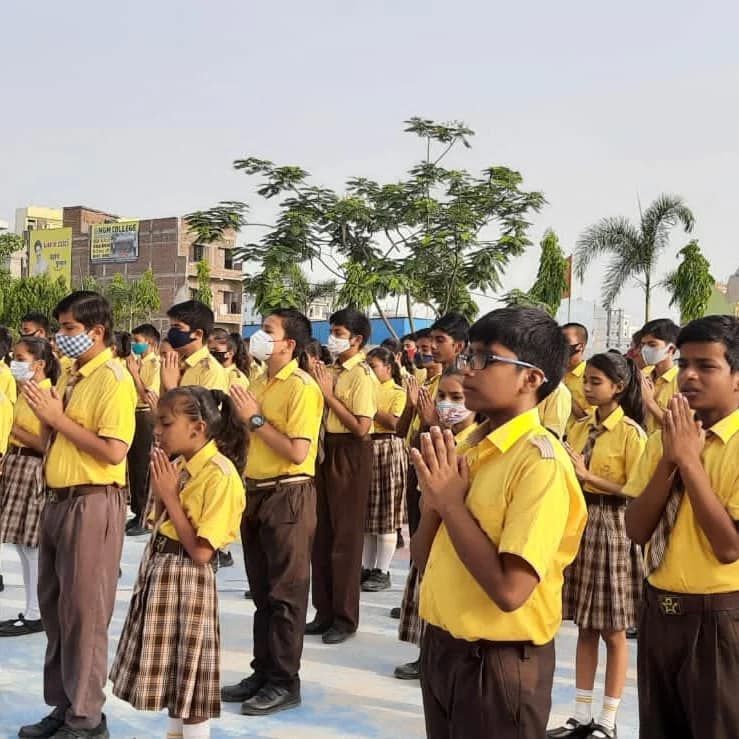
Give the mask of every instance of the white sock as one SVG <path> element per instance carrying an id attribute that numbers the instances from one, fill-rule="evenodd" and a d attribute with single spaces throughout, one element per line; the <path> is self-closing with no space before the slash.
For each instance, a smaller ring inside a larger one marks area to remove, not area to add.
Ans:
<path id="1" fill-rule="evenodd" d="M 182 739 L 183 735 L 183 724 L 181 719 L 169 717 L 168 721 L 166 739 Z"/>
<path id="2" fill-rule="evenodd" d="M 384 573 L 389 572 L 391 562 L 395 553 L 397 541 L 397 533 L 379 535 L 377 538 L 377 568 Z"/>
<path id="3" fill-rule="evenodd" d="M 377 535 L 371 534 L 364 534 L 364 539 L 362 559 L 362 566 L 366 569 L 373 569 L 376 567 L 377 553 L 378 546 L 377 548 L 378 539 Z"/>
<path id="4" fill-rule="evenodd" d="M 617 712 L 620 704 L 621 699 L 608 696 L 604 696 L 603 704 L 599 718 L 597 722 L 603 726 L 611 732 L 615 729 Z"/>
<path id="5" fill-rule="evenodd" d="M 592 710 L 593 690 L 586 690 L 576 689 L 575 710 L 574 718 L 581 724 L 586 724 L 590 722 L 592 718 Z"/>
<path id="6" fill-rule="evenodd" d="M 183 739 L 209 739 L 210 735 L 210 730 L 209 721 L 205 721 L 200 723 L 189 725 L 183 723 L 183 731 L 182 733 Z"/>
<path id="7" fill-rule="evenodd" d="M 24 613 L 24 617 L 28 620 L 36 620 L 40 619 L 40 614 L 38 600 L 38 548 L 22 546 L 18 545 L 17 548 L 21 562 L 22 568 L 26 599 L 26 607 Z"/>

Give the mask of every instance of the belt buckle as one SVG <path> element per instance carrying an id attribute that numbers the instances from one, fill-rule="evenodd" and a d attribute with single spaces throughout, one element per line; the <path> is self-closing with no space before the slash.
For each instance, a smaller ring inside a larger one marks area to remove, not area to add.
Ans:
<path id="1" fill-rule="evenodd" d="M 164 549 L 166 545 L 166 539 L 162 535 L 158 535 L 155 539 L 154 543 L 154 547 L 157 553 L 163 553 Z"/>
<path id="2" fill-rule="evenodd" d="M 658 598 L 658 604 L 663 614 L 669 616 L 677 616 L 682 615 L 682 611 L 680 598 L 669 595 L 660 595 Z"/>
<path id="3" fill-rule="evenodd" d="M 55 491 L 51 489 L 48 490 L 47 498 L 47 502 L 52 504 L 55 503 L 59 502 L 59 499 Z"/>

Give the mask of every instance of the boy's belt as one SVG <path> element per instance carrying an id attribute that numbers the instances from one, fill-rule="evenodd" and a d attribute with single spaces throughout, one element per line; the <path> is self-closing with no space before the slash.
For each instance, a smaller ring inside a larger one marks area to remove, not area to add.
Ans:
<path id="1" fill-rule="evenodd" d="M 44 454 L 32 448 L 26 447 L 21 447 L 13 445 L 10 445 L 8 452 L 8 456 L 25 456 L 39 458 L 43 458 Z"/>
<path id="2" fill-rule="evenodd" d="M 180 542 L 172 539 L 158 532 L 152 543 L 152 547 L 155 552 L 159 554 L 170 554 L 183 557 L 192 560 L 191 556 Z M 217 556 L 215 552 L 209 563 L 212 568 L 216 570 L 217 560 Z"/>
<path id="3" fill-rule="evenodd" d="M 397 434 L 393 433 L 373 433 L 371 436 L 372 440 L 383 440 L 388 439 L 397 438 Z"/>
<path id="4" fill-rule="evenodd" d="M 710 594 L 687 594 L 670 592 L 657 589 L 647 583 L 645 587 L 645 598 L 649 604 L 657 607 L 664 616 L 678 616 L 708 612 L 739 610 L 739 591 Z"/>
<path id="5" fill-rule="evenodd" d="M 94 494 L 112 492 L 121 489 L 116 485 L 80 485 L 61 488 L 47 488 L 47 502 L 52 503 L 63 502 L 67 500 Z"/>
<path id="6" fill-rule="evenodd" d="M 628 504 L 629 500 L 628 498 L 616 495 L 608 494 L 599 494 L 583 491 L 584 499 L 588 505 L 596 505 L 613 508 L 619 508 L 624 507 Z"/>
<path id="7" fill-rule="evenodd" d="M 296 476 L 284 476 L 260 480 L 250 479 L 245 480 L 246 488 L 249 491 L 262 490 L 266 489 L 296 485 L 310 481 L 314 478 L 306 475 L 300 475 Z"/>

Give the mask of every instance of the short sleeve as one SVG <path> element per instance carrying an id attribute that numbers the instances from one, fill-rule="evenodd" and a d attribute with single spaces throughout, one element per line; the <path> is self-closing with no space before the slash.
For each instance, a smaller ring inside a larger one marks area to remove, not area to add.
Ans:
<path id="1" fill-rule="evenodd" d="M 536 572 L 540 581 L 545 577 L 560 548 L 566 532 L 569 513 L 570 497 L 563 464 L 559 459 L 538 459 L 520 478 L 511 492 L 499 545 L 499 553 L 513 554 L 525 560 Z"/>
<path id="2" fill-rule="evenodd" d="M 392 402 L 389 411 L 390 415 L 400 419 L 405 409 L 407 401 L 407 395 L 406 391 L 400 388 L 396 388 L 393 392 Z"/>
<path id="3" fill-rule="evenodd" d="M 640 461 L 644 454 L 647 442 L 647 438 L 644 432 L 635 427 L 630 427 L 626 439 L 624 451 L 624 469 L 627 481 L 630 479 L 635 472 Z"/>
<path id="4" fill-rule="evenodd" d="M 323 396 L 317 385 L 312 381 L 306 384 L 301 381 L 295 385 L 297 390 L 293 393 L 289 404 L 285 434 L 289 439 L 306 439 L 312 441 L 317 440 L 319 433 L 323 409 Z"/>
<path id="5" fill-rule="evenodd" d="M 212 361 L 209 361 L 209 366 L 203 369 L 201 377 L 200 385 L 207 389 L 213 389 L 220 390 L 224 392 L 228 392 L 228 381 L 225 372 L 221 366 L 216 364 Z"/>
<path id="6" fill-rule="evenodd" d="M 234 540 L 238 532 L 239 524 L 245 504 L 245 493 L 242 481 L 236 472 L 226 475 L 214 467 L 214 474 L 208 477 L 204 494 L 202 512 L 199 518 L 196 532 L 197 536 L 207 540 L 214 549 L 220 549 Z"/>
<path id="7" fill-rule="evenodd" d="M 732 492 L 726 504 L 726 509 L 730 516 L 735 522 L 739 523 L 739 467 L 735 467 L 736 472 L 735 474 L 733 484 L 731 487 Z"/>
<path id="8" fill-rule="evenodd" d="M 0 390 L 13 405 L 17 400 L 17 388 L 15 379 L 9 370 L 2 369 L 4 370 L 0 370 Z"/>
<path id="9" fill-rule="evenodd" d="M 377 389 L 379 387 L 374 379 L 362 369 L 358 369 L 353 377 L 348 398 L 347 408 L 355 417 L 364 417 L 372 419 L 376 415 L 377 409 Z"/>
<path id="10" fill-rule="evenodd" d="M 159 360 L 150 360 L 142 363 L 141 372 L 141 380 L 146 389 L 159 395 L 161 386 L 161 381 L 160 364 Z"/>
<path id="11" fill-rule="evenodd" d="M 639 497 L 651 480 L 662 456 L 662 452 L 661 431 L 657 431 L 650 436 L 646 443 L 646 446 L 643 453 L 638 461 L 634 466 L 632 471 L 628 473 L 628 480 L 622 492 L 629 497 Z"/>
<path id="12" fill-rule="evenodd" d="M 102 437 L 120 440 L 130 447 L 134 435 L 136 396 L 134 385 L 129 376 L 122 381 L 118 381 L 111 375 L 106 381 L 106 386 L 101 394 L 98 413 L 95 419 L 96 433 Z"/>

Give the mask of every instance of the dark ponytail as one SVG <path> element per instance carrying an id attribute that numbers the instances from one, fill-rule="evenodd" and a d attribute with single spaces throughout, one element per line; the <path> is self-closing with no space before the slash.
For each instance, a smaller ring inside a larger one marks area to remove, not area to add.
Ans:
<path id="1" fill-rule="evenodd" d="M 227 344 L 233 355 L 233 361 L 238 370 L 248 376 L 251 369 L 251 360 L 242 337 L 238 332 L 228 334 Z"/>
<path id="2" fill-rule="evenodd" d="M 370 351 L 367 356 L 368 359 L 377 359 L 392 370 L 392 378 L 395 384 L 402 386 L 403 382 L 400 368 L 395 358 L 395 354 L 388 348 L 381 346 Z"/>
<path id="3" fill-rule="evenodd" d="M 275 316 L 281 319 L 282 324 L 286 339 L 292 339 L 295 343 L 295 347 L 292 358 L 298 360 L 298 365 L 303 371 L 310 372 L 310 364 L 307 351 L 312 339 L 312 327 L 308 318 L 297 310 L 293 309 L 284 308 L 275 310 L 270 315 Z"/>
<path id="4" fill-rule="evenodd" d="M 58 360 L 53 352 L 51 344 L 48 340 L 40 337 L 32 337 L 28 336 L 20 340 L 16 346 L 23 345 L 36 361 L 44 361 L 44 375 L 55 385 L 61 373 L 61 368 Z"/>
<path id="5" fill-rule="evenodd" d="M 588 360 L 588 364 L 602 372 L 614 383 L 620 383 L 624 384 L 624 390 L 615 397 L 626 415 L 642 427 L 645 422 L 645 412 L 642 392 L 641 373 L 633 360 L 614 351 L 595 355 Z"/>

